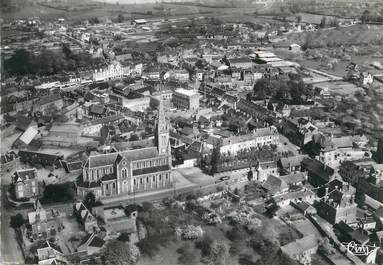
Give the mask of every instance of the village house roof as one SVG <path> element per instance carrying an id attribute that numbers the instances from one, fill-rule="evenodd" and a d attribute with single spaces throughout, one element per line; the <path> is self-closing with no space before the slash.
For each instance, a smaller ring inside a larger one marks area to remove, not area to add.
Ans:
<path id="1" fill-rule="evenodd" d="M 99 237 L 94 234 L 96 233 L 92 233 L 85 236 L 82 240 L 79 245 L 79 247 L 84 245 L 88 247 L 88 246 L 91 247 L 101 248 L 105 243 L 105 241 Z"/>
<path id="2" fill-rule="evenodd" d="M 57 245 L 47 240 L 48 241 L 45 241 L 41 242 L 41 243 L 38 247 L 38 249 L 49 248 L 51 248 L 60 253 L 63 254 L 62 250 L 61 250 L 60 246 Z"/>
<path id="3" fill-rule="evenodd" d="M 266 180 L 263 184 L 262 187 L 267 190 L 270 194 L 274 194 L 286 189 L 288 189 L 288 185 L 281 179 L 280 178 L 273 175 L 269 175 Z"/>
<path id="4" fill-rule="evenodd" d="M 44 153 L 28 151 L 24 150 L 20 150 L 18 154 L 20 158 L 20 160 L 24 162 L 35 163 L 51 166 L 58 165 L 57 163 L 61 158 L 62 160 L 62 156 L 58 155 L 53 155 Z"/>
<path id="5" fill-rule="evenodd" d="M 330 167 L 325 165 L 319 161 L 315 159 L 308 158 L 304 158 L 302 161 L 302 166 L 310 173 L 321 178 L 326 181 L 329 181 L 331 176 L 334 174 L 334 170 Z"/>
<path id="6" fill-rule="evenodd" d="M 36 177 L 36 169 L 33 168 L 33 169 L 20 170 L 16 171 L 15 176 L 15 182 L 24 181 L 30 179 L 35 179 Z"/>
<path id="7" fill-rule="evenodd" d="M 308 250 L 312 249 L 318 246 L 318 243 L 317 239 L 315 235 L 309 235 L 299 239 L 295 240 L 295 241 L 281 247 L 282 252 L 283 252 L 291 257 L 295 257 L 300 255 Z"/>
<path id="8" fill-rule="evenodd" d="M 280 161 L 283 168 L 295 167 L 300 166 L 304 158 L 308 158 L 308 156 L 306 155 L 295 155 L 297 156 L 285 157 L 281 158 Z"/>
<path id="9" fill-rule="evenodd" d="M 281 176 L 280 175 L 280 179 L 284 181 L 287 185 L 292 185 L 298 183 L 300 183 L 306 180 L 306 176 L 305 173 L 301 172 L 296 172 L 298 173 L 292 173 L 287 175 Z"/>

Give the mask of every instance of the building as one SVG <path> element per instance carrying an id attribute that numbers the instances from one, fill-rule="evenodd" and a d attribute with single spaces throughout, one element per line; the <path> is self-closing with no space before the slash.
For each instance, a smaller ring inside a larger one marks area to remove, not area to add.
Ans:
<path id="1" fill-rule="evenodd" d="M 9 151 L 0 157 L 1 160 L 0 161 L 1 172 L 10 172 L 17 168 L 17 166 L 19 162 L 19 158 L 17 154 L 13 151 Z"/>
<path id="2" fill-rule="evenodd" d="M 309 235 L 299 239 L 295 240 L 295 241 L 281 247 L 282 252 L 289 256 L 289 257 L 298 261 L 302 264 L 307 265 L 311 264 L 311 255 L 316 253 L 318 248 L 318 241 L 315 235 Z"/>
<path id="3" fill-rule="evenodd" d="M 79 202 L 74 204 L 74 214 L 76 215 L 77 219 L 82 226 L 85 231 L 89 233 L 91 233 L 98 229 L 97 220 L 91 213 L 84 205 L 82 202 Z"/>
<path id="4" fill-rule="evenodd" d="M 159 106 L 157 126 L 156 129 L 155 146 L 113 153 L 103 154 L 90 156 L 84 164 L 82 173 L 77 182 L 77 191 L 80 196 L 84 196 L 89 192 L 93 192 L 98 198 L 124 194 L 133 194 L 140 192 L 169 188 L 173 186 L 171 171 L 171 158 L 169 138 L 169 124 L 165 117 L 164 109 L 161 102 Z"/>
<path id="5" fill-rule="evenodd" d="M 317 210 L 319 216 L 323 218 L 329 222 L 329 223 L 334 224 L 344 221 L 346 223 L 352 223 L 356 221 L 357 207 L 355 200 L 355 188 L 349 184 L 340 180 L 336 179 L 327 184 L 330 187 L 326 187 L 326 193 L 321 199 L 315 206 Z"/>
<path id="6" fill-rule="evenodd" d="M 181 109 L 185 109 L 195 111 L 199 109 L 199 100 L 200 96 L 199 92 L 198 92 L 194 90 L 189 90 L 181 88 L 177 88 L 173 94 L 173 99 L 172 97 L 173 104 L 176 108 Z"/>
<path id="7" fill-rule="evenodd" d="M 279 140 L 279 135 L 275 127 L 268 127 L 262 128 L 257 129 L 251 134 L 233 136 L 226 138 L 222 138 L 222 142 L 220 152 L 234 155 L 240 151 L 244 150 L 248 150 L 252 148 L 259 148 L 263 146 L 268 146 L 277 144 Z"/>
<path id="8" fill-rule="evenodd" d="M 39 264 L 68 264 L 60 247 L 60 246 L 57 245 L 47 240 L 41 242 L 37 249 L 37 257 L 38 255 Z"/>
<path id="9" fill-rule="evenodd" d="M 253 66 L 253 62 L 247 57 L 242 57 L 238 58 L 233 58 L 229 59 L 230 65 L 230 67 L 233 67 L 243 69 L 247 69 L 252 67 Z"/>
<path id="10" fill-rule="evenodd" d="M 100 218 L 104 221 L 107 232 L 108 237 L 112 238 L 116 238 L 122 233 L 135 233 L 137 229 L 136 220 L 137 215 L 137 211 L 135 210 L 129 212 L 125 211 L 125 208 L 121 206 L 111 207 L 106 207 L 102 205 L 101 206 L 95 207 L 92 210 L 95 215 Z"/>
<path id="11" fill-rule="evenodd" d="M 46 239 L 56 234 L 59 227 L 62 226 L 58 217 L 60 214 L 56 210 L 46 211 L 37 199 L 34 205 L 34 211 L 28 213 L 28 221 L 31 226 L 32 230 L 31 236 L 34 240 L 39 239 Z"/>
<path id="12" fill-rule="evenodd" d="M 315 159 L 308 158 L 304 158 L 302 162 L 302 170 L 303 170 L 307 171 L 308 177 L 308 182 L 315 187 L 321 186 L 332 180 L 332 177 L 334 173 L 334 169 L 326 165 Z"/>
<path id="13" fill-rule="evenodd" d="M 33 169 L 19 170 L 15 172 L 15 176 L 13 178 L 13 182 L 15 189 L 15 195 L 16 199 L 34 198 L 38 196 L 40 193 L 38 183 L 38 181 L 35 168 L 31 168 Z"/>
<path id="14" fill-rule="evenodd" d="M 130 68 L 121 66 L 118 62 L 117 64 L 112 64 L 107 67 L 108 68 L 102 69 L 94 70 L 92 77 L 93 81 L 103 81 L 121 78 L 125 75 L 129 74 L 130 72 Z"/>
<path id="15" fill-rule="evenodd" d="M 92 234 L 87 234 L 82 240 L 77 248 L 78 252 L 84 252 L 88 255 L 91 255 L 99 252 L 103 246 L 104 246 L 105 242 L 102 238 L 98 237 L 95 233 L 90 233 Z"/>

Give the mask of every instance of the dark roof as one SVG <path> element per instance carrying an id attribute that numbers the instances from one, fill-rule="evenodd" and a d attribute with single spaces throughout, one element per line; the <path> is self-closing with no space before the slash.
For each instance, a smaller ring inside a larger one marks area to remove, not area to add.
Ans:
<path id="1" fill-rule="evenodd" d="M 40 100 L 35 103 L 39 105 L 41 105 L 39 106 L 44 105 L 45 105 L 62 99 L 60 94 L 59 93 L 56 93 L 52 94 L 48 96 L 40 98 Z"/>
<path id="2" fill-rule="evenodd" d="M 52 166 L 56 165 L 57 166 L 59 165 L 58 160 L 62 160 L 62 156 L 36 152 L 21 150 L 20 150 L 18 154 L 22 162 L 28 162 L 32 164 L 36 163 L 38 164 Z"/>
<path id="3" fill-rule="evenodd" d="M 138 175 L 142 175 L 147 174 L 158 172 L 170 170 L 170 169 L 169 165 L 163 165 L 161 166 L 152 167 L 146 168 L 133 170 L 133 174 L 134 176 Z"/>
<path id="4" fill-rule="evenodd" d="M 93 104 L 90 108 L 90 110 L 89 111 L 94 114 L 101 115 L 105 113 L 106 111 L 106 109 L 104 105 L 98 104 Z"/>
<path id="5" fill-rule="evenodd" d="M 27 179 L 32 179 L 36 178 L 36 171 L 33 169 L 29 169 L 27 170 L 20 170 L 16 172 L 16 174 L 17 178 L 23 181 Z"/>
<path id="6" fill-rule="evenodd" d="M 101 179 L 101 181 L 106 181 L 113 180 L 117 178 L 116 175 L 112 173 L 113 174 L 108 174 L 103 176 Z"/>
<path id="7" fill-rule="evenodd" d="M 62 251 L 60 247 L 60 246 L 57 245 L 49 241 L 45 241 L 41 243 L 38 247 L 38 249 L 47 248 L 51 248 L 61 253 L 62 253 Z"/>
<path id="8" fill-rule="evenodd" d="M 311 174 L 313 174 L 317 176 L 326 181 L 329 181 L 331 176 L 334 174 L 334 170 L 331 168 L 327 166 L 326 166 L 321 162 L 315 159 L 308 158 L 304 158 L 302 162 L 302 166 Z"/>
<path id="9" fill-rule="evenodd" d="M 105 243 L 105 241 L 94 234 L 87 234 L 82 240 L 79 246 L 87 244 L 88 246 L 101 248 Z"/>

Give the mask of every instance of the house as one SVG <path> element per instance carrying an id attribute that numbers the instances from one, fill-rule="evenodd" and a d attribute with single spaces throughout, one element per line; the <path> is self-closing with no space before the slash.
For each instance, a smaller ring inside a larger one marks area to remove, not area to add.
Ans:
<path id="1" fill-rule="evenodd" d="M 40 195 L 40 191 L 35 167 L 31 169 L 19 170 L 15 172 L 15 174 L 13 178 L 13 184 L 15 188 L 15 195 L 16 199 L 25 199 L 34 198 Z"/>
<path id="2" fill-rule="evenodd" d="M 351 223 L 356 221 L 357 207 L 355 200 L 355 194 L 356 190 L 349 183 L 336 179 L 335 179 L 329 183 L 324 196 L 320 200 L 315 206 L 317 210 L 319 216 L 323 218 L 329 222 L 329 223 L 334 224 L 344 221 L 346 223 Z"/>
<path id="3" fill-rule="evenodd" d="M 294 172 L 296 173 L 291 173 L 287 175 L 280 176 L 279 178 L 288 185 L 289 189 L 293 189 L 293 188 L 302 186 L 307 179 L 307 175 L 303 172 Z"/>
<path id="4" fill-rule="evenodd" d="M 51 168 L 49 169 L 60 168 L 61 166 L 61 162 L 59 162 L 63 159 L 63 155 L 56 154 L 54 155 L 38 152 L 28 151 L 24 150 L 20 150 L 18 153 L 21 162 L 33 165 L 37 167 L 37 166 L 41 166 Z"/>
<path id="5" fill-rule="evenodd" d="M 13 151 L 9 151 L 0 156 L 0 162 L 1 172 L 11 172 L 15 169 L 17 168 L 18 163 L 20 160 L 17 154 Z"/>
<path id="6" fill-rule="evenodd" d="M 105 241 L 94 233 L 90 233 L 92 234 L 87 234 L 82 240 L 79 245 L 77 249 L 78 252 L 84 252 L 88 255 L 90 255 L 98 253 L 105 244 Z"/>
<path id="7" fill-rule="evenodd" d="M 39 265 L 42 264 L 50 264 L 48 265 L 54 264 L 58 264 L 56 265 L 63 264 L 69 264 L 64 257 L 64 255 L 60 247 L 60 246 L 57 245 L 47 240 L 46 241 L 42 241 L 38 247 L 37 248 L 37 254 L 39 262 Z"/>
<path id="8" fill-rule="evenodd" d="M 131 234 L 136 232 L 136 225 L 137 211 L 134 210 L 130 212 L 125 211 L 124 207 L 120 206 L 108 207 L 102 205 L 92 209 L 93 213 L 98 217 L 102 219 L 105 223 L 105 227 L 107 231 L 107 235 L 112 238 L 116 238 L 122 233 L 127 233 Z"/>
<path id="9" fill-rule="evenodd" d="M 317 214 L 317 212 L 315 208 L 311 205 L 305 201 L 301 201 L 296 203 L 292 203 L 290 204 L 301 212 L 306 216 L 307 215 L 312 215 Z"/>
<path id="10" fill-rule="evenodd" d="M 259 148 L 263 146 L 268 146 L 277 144 L 279 139 L 279 135 L 276 128 L 272 126 L 272 127 L 259 128 L 253 131 L 253 133 L 243 135 L 233 136 L 225 138 L 222 138 L 221 143 L 220 151 L 223 155 L 225 153 L 234 155 L 243 150 L 248 150 L 252 148 Z"/>
<path id="11" fill-rule="evenodd" d="M 307 171 L 308 177 L 308 182 L 314 186 L 315 187 L 321 186 L 325 184 L 331 180 L 335 170 L 315 159 L 308 158 L 304 158 L 302 161 L 302 170 L 303 170 Z"/>
<path id="12" fill-rule="evenodd" d="M 366 72 L 361 72 L 360 75 L 359 79 L 361 83 L 361 84 L 365 85 L 369 85 L 373 83 L 374 78 L 373 77 L 370 73 Z"/>
<path id="13" fill-rule="evenodd" d="M 278 161 L 278 165 L 281 170 L 285 172 L 291 172 L 300 171 L 301 169 L 301 164 L 304 158 L 308 158 L 308 156 L 306 155 L 296 155 L 294 156 L 287 157 L 283 157 Z"/>
<path id="14" fill-rule="evenodd" d="M 293 43 L 295 44 L 291 44 L 289 47 L 289 50 L 293 52 L 297 52 L 301 51 L 301 46 L 297 44 Z"/>
<path id="15" fill-rule="evenodd" d="M 301 118 L 296 118 L 292 119 L 288 118 L 290 119 L 284 119 L 281 124 L 280 127 L 282 134 L 286 136 L 290 141 L 300 147 L 302 147 L 306 144 L 311 141 L 313 136 L 318 133 L 318 128 L 307 119 Z"/>
<path id="16" fill-rule="evenodd" d="M 295 190 L 291 190 L 288 192 L 283 193 L 274 195 L 273 198 L 275 202 L 278 206 L 282 208 L 287 206 L 293 203 L 304 202 L 311 204 L 313 203 L 316 198 L 316 196 L 314 192 L 308 189 L 302 188 L 303 189 Z"/>
<path id="17" fill-rule="evenodd" d="M 46 211 L 38 200 L 36 200 L 34 206 L 34 211 L 28 213 L 28 221 L 31 227 L 31 236 L 34 240 L 39 239 L 47 239 L 48 237 L 55 236 L 58 230 L 62 226 L 61 222 L 59 218 L 61 214 L 56 210 Z"/>
<path id="18" fill-rule="evenodd" d="M 230 67 L 233 67 L 241 69 L 247 69 L 252 67 L 253 66 L 253 62 L 247 57 L 240 57 L 238 58 L 233 58 L 229 59 Z"/>
<path id="19" fill-rule="evenodd" d="M 64 107 L 64 102 L 60 94 L 58 93 L 53 93 L 53 94 L 40 98 L 36 101 L 34 102 L 33 107 L 33 112 L 37 112 L 38 111 L 42 113 L 42 114 L 49 115 L 54 114 L 51 112 L 56 112 Z"/>
<path id="20" fill-rule="evenodd" d="M 318 241 L 315 235 L 309 235 L 299 239 L 298 239 L 281 247 L 281 251 L 287 255 L 291 258 L 296 260 L 302 264 L 307 265 L 311 264 L 311 255 L 315 254 L 317 252 L 318 246 Z"/>
<path id="21" fill-rule="evenodd" d="M 82 202 L 76 202 L 74 206 L 74 214 L 76 215 L 77 219 L 83 227 L 83 228 L 86 232 L 91 233 L 98 229 L 97 220 L 91 213 L 84 205 Z"/>
<path id="22" fill-rule="evenodd" d="M 288 191 L 289 187 L 282 179 L 278 177 L 273 175 L 269 175 L 266 180 L 262 185 L 262 186 L 269 194 L 274 195 L 284 193 Z"/>

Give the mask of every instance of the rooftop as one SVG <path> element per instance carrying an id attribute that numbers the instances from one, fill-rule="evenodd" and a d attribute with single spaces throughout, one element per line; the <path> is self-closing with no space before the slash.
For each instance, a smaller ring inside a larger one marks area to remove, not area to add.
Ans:
<path id="1" fill-rule="evenodd" d="M 174 91 L 176 92 L 190 97 L 192 96 L 199 95 L 199 92 L 195 90 L 190 90 L 182 88 L 179 88 Z"/>

